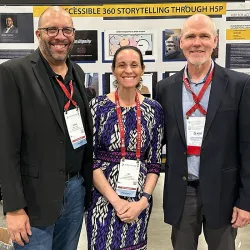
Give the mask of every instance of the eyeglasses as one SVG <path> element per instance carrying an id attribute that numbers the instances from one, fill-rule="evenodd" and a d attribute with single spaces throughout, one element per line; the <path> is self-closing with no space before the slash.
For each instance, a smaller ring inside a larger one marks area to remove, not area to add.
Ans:
<path id="1" fill-rule="evenodd" d="M 75 31 L 75 28 L 68 27 L 64 28 L 50 27 L 46 27 L 48 28 L 38 28 L 38 30 L 46 30 L 48 36 L 53 37 L 58 35 L 60 29 L 61 31 L 62 29 L 62 32 L 65 37 L 69 37 L 74 35 Z"/>

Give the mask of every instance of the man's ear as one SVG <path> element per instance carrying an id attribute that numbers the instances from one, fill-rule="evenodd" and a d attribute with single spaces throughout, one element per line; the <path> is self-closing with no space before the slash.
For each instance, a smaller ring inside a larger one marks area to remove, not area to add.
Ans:
<path id="1" fill-rule="evenodd" d="M 216 35 L 214 39 L 214 48 L 212 49 L 215 49 L 217 47 L 219 38 L 218 39 L 218 35 Z"/>
<path id="2" fill-rule="evenodd" d="M 41 35 L 39 30 L 36 30 L 35 32 L 37 39 L 40 39 L 40 35 Z"/>
<path id="3" fill-rule="evenodd" d="M 180 37 L 180 48 L 182 49 L 183 48 L 182 43 L 182 34 Z"/>

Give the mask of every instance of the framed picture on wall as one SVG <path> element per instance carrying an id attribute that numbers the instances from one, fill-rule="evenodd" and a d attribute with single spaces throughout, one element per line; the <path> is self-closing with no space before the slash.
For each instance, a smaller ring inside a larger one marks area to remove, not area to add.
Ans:
<path id="1" fill-rule="evenodd" d="M 97 30 L 76 30 L 74 44 L 73 48 L 70 53 L 70 59 L 74 61 L 77 61 L 82 63 L 87 62 L 96 62 L 98 59 L 98 45 L 97 34 Z"/>
<path id="2" fill-rule="evenodd" d="M 90 98 L 91 99 L 99 95 L 99 74 L 97 73 L 85 73 L 85 80 L 84 84 L 87 91 L 88 95 Z"/>
<path id="3" fill-rule="evenodd" d="M 104 32 L 103 39 L 103 54 L 104 52 L 103 58 L 104 56 L 103 61 L 105 62 L 109 62 L 112 60 L 115 53 L 118 48 L 125 46 L 133 46 L 139 48 L 142 53 L 144 61 L 152 61 L 154 62 L 157 57 L 156 53 L 157 51 L 156 36 L 156 32 L 153 30 L 107 30 Z"/>
<path id="4" fill-rule="evenodd" d="M 34 43 L 34 34 L 33 17 L 32 13 L 0 13 L 0 43 Z"/>

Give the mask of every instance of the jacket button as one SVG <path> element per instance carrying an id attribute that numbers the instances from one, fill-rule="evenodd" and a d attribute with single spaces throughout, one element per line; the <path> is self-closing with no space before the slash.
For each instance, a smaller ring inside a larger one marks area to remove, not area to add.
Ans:
<path id="1" fill-rule="evenodd" d="M 186 151 L 184 151 L 184 155 L 187 155 Z"/>
<path id="2" fill-rule="evenodd" d="M 185 181 L 188 179 L 186 178 L 188 177 L 184 176 L 181 178 Z"/>
<path id="3" fill-rule="evenodd" d="M 64 141 L 60 141 L 60 144 L 64 144 Z"/>

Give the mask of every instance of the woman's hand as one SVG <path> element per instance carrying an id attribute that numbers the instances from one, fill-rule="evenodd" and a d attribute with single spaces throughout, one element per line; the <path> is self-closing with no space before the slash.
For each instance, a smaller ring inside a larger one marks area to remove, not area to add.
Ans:
<path id="1" fill-rule="evenodd" d="M 128 202 L 120 211 L 117 215 L 118 215 L 122 222 L 130 223 L 136 220 L 143 210 L 147 208 L 149 204 L 148 203 L 147 199 L 144 196 L 140 201 L 134 202 Z"/>
<path id="2" fill-rule="evenodd" d="M 121 211 L 125 211 L 124 208 L 129 202 L 126 200 L 119 198 L 112 203 L 112 204 L 117 214 L 121 213 L 119 212 Z"/>

